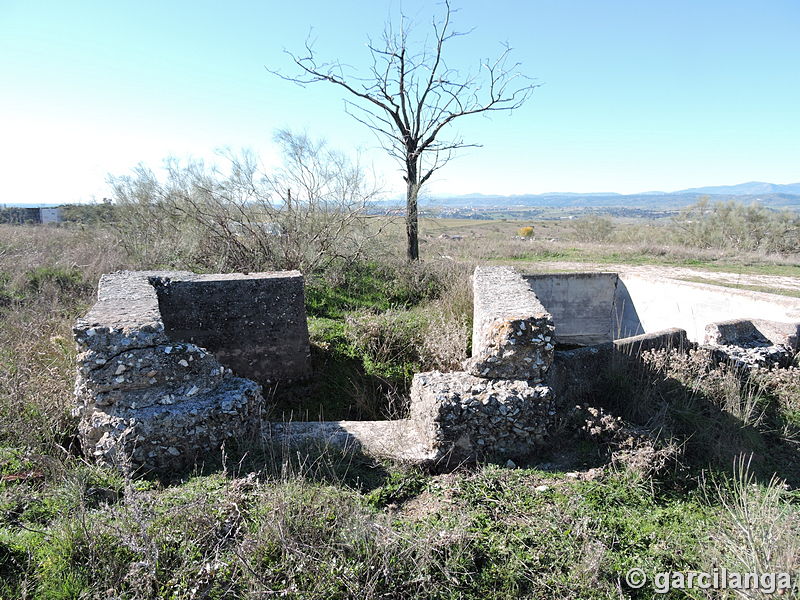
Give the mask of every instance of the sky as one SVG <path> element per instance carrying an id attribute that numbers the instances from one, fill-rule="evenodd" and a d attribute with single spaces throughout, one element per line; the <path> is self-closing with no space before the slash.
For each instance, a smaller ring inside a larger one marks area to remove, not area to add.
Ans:
<path id="1" fill-rule="evenodd" d="M 482 147 L 465 149 L 428 183 L 428 195 L 672 191 L 685 188 L 756 181 L 791 183 L 800 181 L 800 6 L 799 0 L 494 0 L 453 0 L 455 30 L 469 32 L 445 48 L 452 65 L 474 70 L 480 59 L 497 56 L 507 42 L 520 71 L 540 85 L 519 111 L 459 119 L 450 133 Z M 252 148 L 271 165 L 279 160 L 272 136 L 280 128 L 303 132 L 347 153 L 359 153 L 380 179 L 387 196 L 398 195 L 405 188 L 399 166 L 385 155 L 372 132 L 345 114 L 341 89 L 322 83 L 302 88 L 272 75 L 268 69 L 297 74 L 285 50 L 301 53 L 308 38 L 321 58 L 341 61 L 360 74 L 369 66 L 368 39 L 379 40 L 386 23 L 406 14 L 419 42 L 431 31 L 430 21 L 444 10 L 439 2 L 418 0 L 191 1 L 117 0 L 92 1 L 0 0 L 0 204 L 90 202 L 111 195 L 106 176 L 127 174 L 140 162 L 157 168 L 169 156 L 215 161 L 217 148 Z"/>

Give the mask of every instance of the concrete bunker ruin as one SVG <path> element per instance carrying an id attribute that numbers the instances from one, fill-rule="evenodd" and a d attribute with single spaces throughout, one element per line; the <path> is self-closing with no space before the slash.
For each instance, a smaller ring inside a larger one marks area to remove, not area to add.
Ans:
<path id="1" fill-rule="evenodd" d="M 262 383 L 293 381 L 309 375 L 309 342 L 304 303 L 303 278 L 299 272 L 211 275 L 198 275 L 186 272 L 140 271 L 104 275 L 99 282 L 98 301 L 86 316 L 76 322 L 73 333 L 79 349 L 76 393 L 80 440 L 85 452 L 102 462 L 161 470 L 189 464 L 209 451 L 216 451 L 226 439 L 245 435 L 257 429 L 263 404 Z"/>
<path id="2" fill-rule="evenodd" d="M 522 275 L 556 323 L 555 340 L 562 346 L 588 346 L 671 329 L 680 329 L 686 332 L 686 337 L 690 342 L 705 343 L 709 324 L 732 320 L 760 320 L 769 340 L 769 328 L 765 321 L 792 323 L 800 321 L 800 302 L 794 298 L 672 279 L 648 277 L 633 274 L 600 272 L 596 273 L 565 273 Z"/>
<path id="3" fill-rule="evenodd" d="M 102 462 L 157 471 L 180 468 L 218 449 L 225 440 L 253 433 L 283 445 L 327 444 L 360 450 L 371 455 L 419 463 L 454 463 L 478 458 L 521 459 L 534 455 L 561 428 L 564 414 L 619 354 L 634 355 L 649 349 L 707 344 L 728 358 L 745 363 L 785 359 L 797 351 L 800 334 L 800 300 L 688 282 L 653 279 L 614 273 L 573 273 L 522 275 L 507 267 L 478 267 L 473 275 L 474 307 L 472 354 L 460 371 L 418 373 L 412 382 L 409 418 L 389 421 L 265 422 L 262 386 L 301 380 L 310 375 L 308 331 L 304 306 L 303 279 L 299 272 L 205 275 L 182 272 L 120 272 L 101 277 L 96 305 L 73 328 L 80 351 L 76 391 L 80 438 L 85 452 Z"/>

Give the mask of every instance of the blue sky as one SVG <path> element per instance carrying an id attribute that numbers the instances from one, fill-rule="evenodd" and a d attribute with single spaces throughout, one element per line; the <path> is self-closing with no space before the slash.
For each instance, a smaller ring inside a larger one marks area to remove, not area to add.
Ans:
<path id="1" fill-rule="evenodd" d="M 430 182 L 428 194 L 577 192 L 670 190 L 757 180 L 784 183 L 800 181 L 800 1 L 638 0 L 555 0 L 503 1 L 454 0 L 456 29 L 474 31 L 452 44 L 450 59 L 467 67 L 501 51 L 500 41 L 510 43 L 523 72 L 542 84 L 523 108 L 511 114 L 463 119 L 454 132 L 484 147 L 465 150 Z M 283 49 L 300 51 L 310 31 L 318 54 L 361 68 L 367 65 L 366 38 L 378 38 L 387 19 L 406 13 L 422 35 L 441 4 L 423 0 L 208 2 L 0 0 L 0 202 L 74 202 L 107 196 L 106 173 L 124 174 L 141 161 L 157 167 L 166 156 L 213 158 L 215 147 L 252 148 L 274 162 L 273 131 L 285 127 L 327 139 L 331 145 L 346 151 L 360 149 L 383 181 L 388 195 L 403 189 L 400 171 L 380 150 L 372 133 L 345 114 L 340 91 L 324 84 L 301 88 L 268 74 L 264 66 L 293 73 Z"/>

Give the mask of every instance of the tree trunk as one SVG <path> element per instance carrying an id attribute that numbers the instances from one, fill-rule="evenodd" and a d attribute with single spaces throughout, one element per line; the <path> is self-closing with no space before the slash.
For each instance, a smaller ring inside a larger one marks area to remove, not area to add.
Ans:
<path id="1" fill-rule="evenodd" d="M 418 225 L 418 213 L 417 202 L 419 187 L 417 171 L 417 164 L 407 164 L 407 208 L 406 222 L 407 236 L 407 260 L 412 261 L 419 260 Z"/>

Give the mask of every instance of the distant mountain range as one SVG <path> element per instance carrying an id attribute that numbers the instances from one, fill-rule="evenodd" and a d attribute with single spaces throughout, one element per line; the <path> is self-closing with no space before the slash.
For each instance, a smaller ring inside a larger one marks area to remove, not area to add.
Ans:
<path id="1" fill-rule="evenodd" d="M 800 210 L 800 183 L 778 184 L 763 182 L 748 182 L 729 186 L 711 186 L 686 189 L 672 192 L 650 191 L 633 194 L 621 194 L 613 192 L 553 192 L 537 194 L 523 194 L 506 196 L 478 193 L 448 196 L 420 196 L 420 206 L 435 211 L 440 208 L 449 211 L 477 210 L 482 211 L 493 209 L 505 212 L 517 209 L 530 212 L 531 209 L 584 209 L 601 213 L 600 209 L 613 208 L 651 212 L 673 212 L 697 202 L 701 198 L 708 195 L 713 202 L 734 200 L 748 204 L 756 202 L 771 208 Z M 386 210 L 394 211 L 404 206 L 405 197 L 393 197 L 371 203 L 378 213 Z M 20 207 L 56 206 L 56 204 L 0 203 L 0 207 Z"/>
<path id="2" fill-rule="evenodd" d="M 748 204 L 756 202 L 772 208 L 787 208 L 800 210 L 800 183 L 784 184 L 775 184 L 763 182 L 749 182 L 730 186 L 713 186 L 692 188 L 671 192 L 651 191 L 634 194 L 621 194 L 613 192 L 593 192 L 589 193 L 557 192 L 503 196 L 477 193 L 454 196 L 436 196 L 421 198 L 420 205 L 428 207 L 485 209 L 490 208 L 504 209 L 541 207 L 552 208 L 591 208 L 614 207 L 665 210 L 676 210 L 694 203 L 704 196 L 709 196 L 711 201 L 725 201 L 734 200 Z"/>
<path id="3" fill-rule="evenodd" d="M 731 186 L 715 186 L 686 189 L 676 193 L 688 193 L 739 195 L 780 194 L 800 194 L 800 183 L 784 184 L 774 184 L 763 182 L 749 182 Z"/>
<path id="4" fill-rule="evenodd" d="M 788 184 L 775 184 L 764 182 L 748 182 L 730 186 L 711 186 L 685 189 L 671 192 L 657 191 L 650 191 L 633 194 L 627 194 L 636 196 L 653 195 L 707 194 L 712 195 L 739 195 L 746 196 L 762 194 L 785 194 L 800 195 L 800 182 Z M 564 192 L 548 192 L 546 193 L 520 195 L 524 197 L 536 196 L 543 197 L 613 197 L 626 195 L 613 192 L 592 192 L 586 193 Z M 489 195 L 478 193 L 462 195 L 465 197 L 484 197 Z M 517 197 L 513 195 L 508 198 Z"/>

